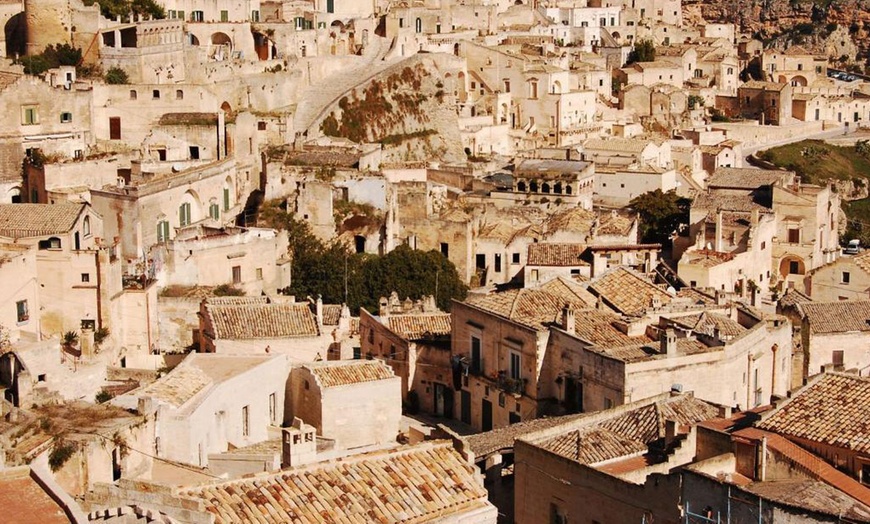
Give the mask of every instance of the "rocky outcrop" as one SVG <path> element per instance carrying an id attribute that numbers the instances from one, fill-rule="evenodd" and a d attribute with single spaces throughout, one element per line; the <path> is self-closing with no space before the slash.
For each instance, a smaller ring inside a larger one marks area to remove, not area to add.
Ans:
<path id="1" fill-rule="evenodd" d="M 818 2 L 795 0 L 733 0 L 713 3 L 701 0 L 687 0 L 683 3 L 687 21 L 702 18 L 708 22 L 735 23 L 741 31 L 755 35 L 769 42 L 776 47 L 784 48 L 790 45 L 800 45 L 815 53 L 836 58 L 842 55 L 841 48 L 848 48 L 846 41 L 854 42 L 856 54 L 865 55 L 870 47 L 870 0 L 822 0 Z"/>

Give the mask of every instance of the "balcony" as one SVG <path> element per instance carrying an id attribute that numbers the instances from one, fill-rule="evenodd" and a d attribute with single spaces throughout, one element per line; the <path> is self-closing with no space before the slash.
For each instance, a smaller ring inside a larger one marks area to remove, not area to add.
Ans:
<path id="1" fill-rule="evenodd" d="M 496 386 L 500 389 L 509 394 L 521 395 L 524 394 L 527 380 L 523 378 L 511 378 L 506 371 L 503 370 L 498 372 L 496 380 Z"/>

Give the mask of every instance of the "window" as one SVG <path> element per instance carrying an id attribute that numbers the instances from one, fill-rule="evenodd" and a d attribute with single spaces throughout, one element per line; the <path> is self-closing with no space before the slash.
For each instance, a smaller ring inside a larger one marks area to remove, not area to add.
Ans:
<path id="1" fill-rule="evenodd" d="M 29 105 L 25 106 L 22 106 L 22 125 L 35 125 L 39 123 L 38 112 L 38 106 L 34 105 Z"/>
<path id="2" fill-rule="evenodd" d="M 203 11 L 198 10 L 191 12 L 191 21 L 194 22 L 203 22 L 204 18 L 204 14 Z"/>
<path id="3" fill-rule="evenodd" d="M 539 270 L 537 269 L 532 269 L 531 272 L 531 280 L 534 282 L 538 280 L 539 276 Z"/>
<path id="4" fill-rule="evenodd" d="M 263 269 L 261 268 L 256 268 L 255 271 L 255 273 L 257 280 L 262 280 L 263 278 Z"/>
<path id="5" fill-rule="evenodd" d="M 604 408 L 607 409 L 611 409 L 613 406 L 613 401 L 609 398 L 605 397 L 604 400 Z"/>
<path id="6" fill-rule="evenodd" d="M 800 228 L 788 228 L 788 243 L 800 243 Z"/>
<path id="7" fill-rule="evenodd" d="M 832 363 L 836 366 L 844 366 L 844 350 L 833 350 L 832 355 Z"/>
<path id="8" fill-rule="evenodd" d="M 176 100 L 183 100 L 184 96 L 184 94 L 183 90 L 179 89 L 177 91 L 176 89 L 175 96 Z"/>
<path id="9" fill-rule="evenodd" d="M 843 271 L 842 274 L 841 283 L 845 284 L 849 284 L 850 282 L 850 272 Z"/>
<path id="10" fill-rule="evenodd" d="M 251 17 L 251 21 L 255 22 L 259 22 L 260 20 L 260 14 L 259 10 L 252 10 Z"/>
<path id="11" fill-rule="evenodd" d="M 395 360 L 397 356 L 395 345 L 390 345 L 389 359 L 391 360 Z"/>
<path id="12" fill-rule="evenodd" d="M 483 365 L 481 355 L 481 339 L 476 336 L 471 336 L 471 371 L 474 373 L 483 374 Z"/>
<path id="13" fill-rule="evenodd" d="M 276 393 L 271 393 L 269 396 L 269 407 L 270 421 L 275 423 L 276 417 L 276 406 L 277 408 L 276 399 Z"/>
<path id="14" fill-rule="evenodd" d="M 29 320 L 29 315 L 28 304 L 26 300 L 16 302 L 17 318 L 18 323 L 25 322 Z"/>
<path id="15" fill-rule="evenodd" d="M 197 146 L 189 146 L 189 155 L 191 160 L 199 160 L 200 158 L 200 154 L 199 147 Z"/>
<path id="16" fill-rule="evenodd" d="M 521 354 L 515 351 L 511 351 L 510 356 L 510 377 L 515 380 L 519 380 L 521 377 Z"/>
<path id="17" fill-rule="evenodd" d="M 161 94 L 159 89 L 156 89 L 152 90 L 152 99 L 156 100 L 160 99 L 161 95 Z"/>
<path id="18" fill-rule="evenodd" d="M 86 216 L 83 221 L 83 225 L 82 228 L 83 232 L 83 236 L 86 238 L 91 236 L 91 228 L 89 216 Z"/>
<path id="19" fill-rule="evenodd" d="M 417 33 L 421 33 L 422 31 L 422 22 L 420 18 L 417 18 L 415 22 L 415 32 Z"/>
<path id="20" fill-rule="evenodd" d="M 249 436 L 250 423 L 249 416 L 249 407 L 245 405 L 242 409 L 242 435 L 246 437 Z"/>
<path id="21" fill-rule="evenodd" d="M 60 122 L 63 123 L 71 123 L 73 118 L 72 117 L 72 113 L 70 112 L 62 112 L 60 115 Z"/>
<path id="22" fill-rule="evenodd" d="M 223 190 L 223 207 L 224 211 L 228 211 L 230 208 L 230 190 L 227 186 Z"/>
<path id="23" fill-rule="evenodd" d="M 549 520 L 550 524 L 568 524 L 567 513 L 555 503 L 550 503 L 550 518 Z"/>
<path id="24" fill-rule="evenodd" d="M 790 261 L 789 264 L 789 273 L 792 274 L 798 274 L 800 273 L 799 262 L 797 261 Z"/>
<path id="25" fill-rule="evenodd" d="M 353 350 L 353 359 L 356 360 L 360 360 L 362 356 L 361 353 L 361 348 L 359 347 L 354 347 Z"/>
<path id="26" fill-rule="evenodd" d="M 404 20 L 405 19 L 401 18 L 399 20 L 399 28 L 403 28 L 404 26 Z"/>
<path id="27" fill-rule="evenodd" d="M 220 216 L 220 208 L 218 204 L 216 203 L 211 203 L 209 207 L 209 217 L 215 220 L 219 220 Z"/>
<path id="28" fill-rule="evenodd" d="M 232 269 L 232 280 L 233 284 L 240 284 L 242 280 L 241 275 L 241 267 L 239 266 L 233 266 Z"/>
<path id="29" fill-rule="evenodd" d="M 84 283 L 89 283 L 90 281 L 90 277 L 89 273 L 81 273 L 81 282 Z"/>
<path id="30" fill-rule="evenodd" d="M 538 97 L 538 82 L 535 80 L 533 80 L 529 82 L 529 97 L 533 99 L 537 99 Z"/>
<path id="31" fill-rule="evenodd" d="M 169 222 L 166 220 L 162 220 L 157 223 L 157 243 L 169 241 Z"/>
<path id="32" fill-rule="evenodd" d="M 443 242 L 441 243 L 440 244 L 440 250 L 442 255 L 446 257 L 450 256 L 449 255 L 449 244 L 444 242 Z"/>
<path id="33" fill-rule="evenodd" d="M 180 226 L 185 226 L 190 225 L 191 221 L 191 206 L 189 202 L 184 202 L 179 208 L 179 222 Z"/>
<path id="34" fill-rule="evenodd" d="M 62 246 L 60 238 L 56 237 L 51 237 L 45 240 L 39 241 L 38 246 L 38 250 L 50 250 L 61 249 Z"/>
<path id="35" fill-rule="evenodd" d="M 221 22 L 228 22 L 228 11 L 226 10 L 221 10 L 220 13 L 220 18 Z"/>
<path id="36" fill-rule="evenodd" d="M 502 258 L 501 254 L 495 254 L 494 257 L 494 271 L 499 274 L 502 270 Z"/>
<path id="37" fill-rule="evenodd" d="M 510 81 L 509 79 L 505 79 L 504 82 L 504 92 L 506 93 L 510 93 Z"/>
<path id="38" fill-rule="evenodd" d="M 257 125 L 258 132 L 259 131 L 264 131 L 267 129 L 267 125 L 265 121 L 259 121 Z"/>
<path id="39" fill-rule="evenodd" d="M 120 117 L 109 117 L 109 134 L 111 140 L 121 140 L 121 121 Z"/>
<path id="40" fill-rule="evenodd" d="M 514 264 L 520 264 L 520 253 L 516 252 L 518 253 L 512 253 L 512 258 L 511 263 Z"/>

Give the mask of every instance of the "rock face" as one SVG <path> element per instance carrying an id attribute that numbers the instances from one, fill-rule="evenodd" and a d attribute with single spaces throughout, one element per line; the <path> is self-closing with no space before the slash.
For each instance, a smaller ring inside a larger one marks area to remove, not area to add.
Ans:
<path id="1" fill-rule="evenodd" d="M 789 45 L 801 45 L 812 52 L 838 58 L 843 54 L 850 55 L 842 50 L 849 48 L 848 41 L 854 42 L 854 52 L 865 58 L 870 45 L 870 0 L 821 0 L 817 2 L 797 0 L 729 0 L 718 2 L 711 2 L 700 0 L 684 0 L 687 20 L 702 18 L 708 22 L 735 23 L 741 30 L 771 41 L 777 47 L 785 47 Z M 856 58 L 853 53 L 849 59 Z"/>
<path id="2" fill-rule="evenodd" d="M 436 160 L 447 163 L 457 163 L 465 161 L 452 93 L 448 95 L 436 65 L 427 63 L 430 59 L 424 58 L 405 62 L 389 69 L 370 81 L 359 86 L 341 98 L 319 125 L 319 129 L 324 135 L 347 138 L 356 142 L 379 142 L 384 145 L 383 162 L 412 162 Z"/>

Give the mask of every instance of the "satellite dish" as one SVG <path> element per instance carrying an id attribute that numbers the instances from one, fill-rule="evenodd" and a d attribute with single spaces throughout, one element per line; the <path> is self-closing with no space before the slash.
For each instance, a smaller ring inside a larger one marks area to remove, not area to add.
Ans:
<path id="1" fill-rule="evenodd" d="M 183 170 L 183 168 L 180 164 L 176 163 L 171 166 L 172 172 L 177 173 Z"/>
<path id="2" fill-rule="evenodd" d="M 673 286 L 669 286 L 666 291 L 667 291 L 667 293 L 673 296 L 677 293 L 675 288 Z"/>

